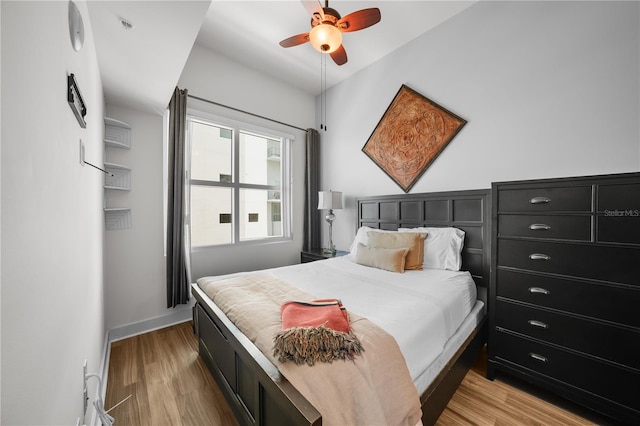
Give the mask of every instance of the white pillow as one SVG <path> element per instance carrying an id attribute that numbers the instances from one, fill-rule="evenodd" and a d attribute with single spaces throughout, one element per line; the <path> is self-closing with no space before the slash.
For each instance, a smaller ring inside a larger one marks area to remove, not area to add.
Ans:
<path id="1" fill-rule="evenodd" d="M 462 263 L 462 251 L 465 233 L 461 229 L 450 227 L 420 227 L 416 228 L 401 228 L 397 231 L 404 232 L 415 232 L 428 233 L 425 242 L 423 268 L 428 269 L 442 269 L 456 271 L 460 270 Z"/>
<path id="2" fill-rule="evenodd" d="M 350 247 L 350 253 L 354 255 L 357 253 L 358 245 L 360 243 L 364 245 L 368 245 L 368 231 L 381 232 L 397 232 L 395 231 L 390 231 L 373 228 L 366 226 L 361 226 L 358 230 L 354 239 Z"/>
<path id="3" fill-rule="evenodd" d="M 350 247 L 350 253 L 354 256 L 357 252 L 358 244 L 367 245 L 368 241 L 368 231 L 374 229 L 367 226 L 361 226 L 357 231 L 356 235 Z"/>

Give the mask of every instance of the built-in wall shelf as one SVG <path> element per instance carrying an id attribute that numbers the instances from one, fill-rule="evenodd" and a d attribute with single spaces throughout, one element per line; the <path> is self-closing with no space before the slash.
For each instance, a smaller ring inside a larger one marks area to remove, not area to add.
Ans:
<path id="1" fill-rule="evenodd" d="M 130 149 L 131 145 L 131 127 L 127 124 L 121 121 L 106 117 L 104 118 L 105 126 L 105 137 L 104 141 L 107 146 Z"/>
<path id="2" fill-rule="evenodd" d="M 105 208 L 105 222 L 106 230 L 108 231 L 125 229 L 129 229 L 131 226 L 131 212 L 129 208 Z"/>
<path id="3" fill-rule="evenodd" d="M 109 163 L 104 163 L 105 170 L 109 173 L 105 175 L 105 181 L 104 185 L 105 189 L 126 190 L 130 190 L 131 184 L 131 169 L 125 166 Z"/>
<path id="4" fill-rule="evenodd" d="M 118 120 L 107 117 L 104 117 L 105 129 L 105 137 L 104 139 L 105 147 L 111 147 L 131 149 L 131 128 L 128 124 Z M 113 163 L 105 162 L 104 166 L 107 173 L 105 176 L 104 186 L 105 190 L 114 190 L 129 191 L 131 188 L 131 170 L 129 167 Z M 106 231 L 129 229 L 131 226 L 131 209 L 126 207 L 121 208 L 104 208 L 105 222 Z M 108 191 L 105 191 L 105 204 L 108 204 Z M 109 151 L 105 149 L 105 156 Z"/>

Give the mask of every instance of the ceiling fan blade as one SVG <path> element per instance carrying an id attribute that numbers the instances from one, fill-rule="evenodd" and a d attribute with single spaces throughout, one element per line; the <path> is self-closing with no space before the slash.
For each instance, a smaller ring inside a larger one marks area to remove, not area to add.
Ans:
<path id="1" fill-rule="evenodd" d="M 336 25 L 342 32 L 351 32 L 360 30 L 369 27 L 381 21 L 381 14 L 379 8 L 367 8 L 369 9 L 364 9 L 348 14 L 337 22 Z"/>
<path id="2" fill-rule="evenodd" d="M 331 53 L 330 54 L 331 57 L 338 66 L 342 65 L 346 63 L 347 61 L 347 54 L 345 50 L 343 45 L 339 45 L 341 46 L 335 51 Z"/>
<path id="3" fill-rule="evenodd" d="M 302 4 L 305 8 L 311 17 L 313 18 L 315 14 L 319 14 L 321 23 L 324 19 L 324 12 L 322 4 L 320 0 L 300 0 Z"/>
<path id="4" fill-rule="evenodd" d="M 279 43 L 284 48 L 296 46 L 302 44 L 303 44 L 309 41 L 309 35 L 308 33 L 304 33 L 302 34 L 298 34 L 283 40 Z"/>

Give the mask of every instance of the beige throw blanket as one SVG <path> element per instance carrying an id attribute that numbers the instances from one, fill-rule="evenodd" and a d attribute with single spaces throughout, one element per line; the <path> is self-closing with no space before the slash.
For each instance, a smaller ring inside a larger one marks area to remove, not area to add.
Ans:
<path id="1" fill-rule="evenodd" d="M 203 290 L 235 324 L 271 361 L 297 390 L 322 413 L 323 425 L 401 425 L 414 426 L 422 418 L 419 397 L 411 378 L 403 356 L 394 338 L 367 319 L 350 313 L 351 327 L 366 350 L 353 361 L 335 361 L 331 363 L 318 363 L 313 366 L 277 362 L 272 355 L 273 338 L 281 329 L 280 306 L 289 300 L 310 301 L 316 298 L 291 286 L 269 273 L 257 273 L 221 280 L 199 280 L 199 285 Z"/>

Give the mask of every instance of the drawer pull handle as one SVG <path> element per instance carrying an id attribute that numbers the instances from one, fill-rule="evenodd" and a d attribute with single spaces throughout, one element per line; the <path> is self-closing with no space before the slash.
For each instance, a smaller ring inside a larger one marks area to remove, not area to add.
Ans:
<path id="1" fill-rule="evenodd" d="M 547 357 L 534 353 L 530 353 L 529 356 L 534 359 L 538 361 L 544 362 L 548 362 L 548 361 Z"/>
<path id="2" fill-rule="evenodd" d="M 545 197 L 535 197 L 529 200 L 530 204 L 546 204 L 552 201 L 550 200 L 552 199 Z"/>
<path id="3" fill-rule="evenodd" d="M 550 293 L 550 291 L 546 289 L 538 287 L 531 287 L 528 289 L 530 293 L 537 293 L 547 295 L 551 294 Z"/>
<path id="4" fill-rule="evenodd" d="M 529 323 L 532 327 L 533 326 L 541 328 L 546 329 L 549 327 L 546 323 L 536 320 L 528 320 L 528 325 Z"/>
<path id="5" fill-rule="evenodd" d="M 530 230 L 547 230 L 551 229 L 551 226 L 544 224 L 531 224 L 529 227 Z"/>
<path id="6" fill-rule="evenodd" d="M 537 253 L 532 253 L 534 254 L 530 254 L 529 257 L 532 260 L 542 260 L 546 261 L 551 260 L 551 257 L 545 254 Z"/>

